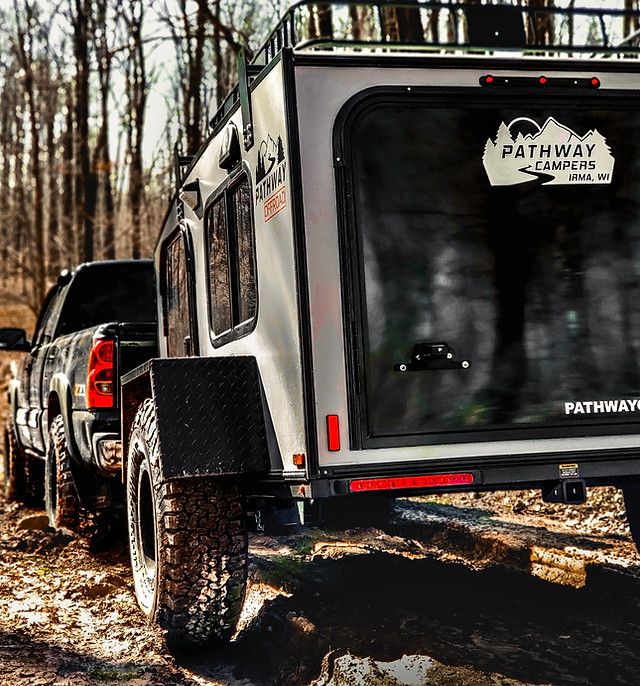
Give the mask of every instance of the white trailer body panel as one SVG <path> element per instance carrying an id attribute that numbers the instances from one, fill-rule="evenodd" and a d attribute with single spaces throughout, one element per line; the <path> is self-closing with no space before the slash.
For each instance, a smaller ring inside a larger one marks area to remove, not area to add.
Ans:
<path id="1" fill-rule="evenodd" d="M 323 468 L 423 461 L 433 459 L 451 459 L 587 451 L 605 451 L 609 449 L 640 447 L 640 434 L 518 440 L 499 440 L 354 450 L 349 447 L 349 411 L 343 321 L 343 296 L 340 276 L 341 268 L 335 165 L 342 162 L 333 158 L 332 147 L 336 117 L 350 98 L 370 88 L 396 86 L 410 89 L 417 87 L 463 87 L 480 89 L 480 78 L 488 72 L 481 59 L 469 58 L 470 68 L 429 68 L 427 57 L 420 68 L 384 67 L 384 56 L 377 67 L 331 65 L 329 56 L 325 63 L 297 65 L 295 70 L 297 102 L 301 148 L 302 182 L 308 268 L 316 420 L 318 428 L 318 449 L 320 476 Z M 632 73 L 615 73 L 598 69 L 598 63 L 594 61 L 591 75 L 600 79 L 602 89 L 640 90 L 640 75 Z M 326 419 L 327 415 L 339 415 L 341 431 L 341 450 L 330 452 L 327 444 Z M 516 68 L 511 60 L 505 59 L 503 68 L 490 68 L 495 76 L 532 76 L 532 72 Z M 546 76 L 571 78 L 577 74 L 570 69 L 571 60 L 566 60 L 567 68 L 546 72 Z"/>
<path id="2" fill-rule="evenodd" d="M 294 243 L 291 194 L 291 150 L 287 132 L 282 61 L 278 61 L 252 88 L 253 120 L 255 143 L 247 153 L 242 144 L 242 116 L 239 107 L 230 115 L 229 123 L 237 127 L 241 141 L 242 164 L 248 174 L 254 201 L 253 206 L 255 229 L 255 256 L 257 275 L 257 320 L 254 330 L 247 334 L 216 348 L 209 314 L 206 218 L 206 206 L 215 199 L 229 175 L 219 164 L 220 151 L 227 124 L 210 140 L 184 180 L 184 185 L 199 180 L 205 212 L 202 219 L 185 203 L 185 221 L 192 239 L 197 286 L 194 290 L 199 350 L 199 355 L 213 357 L 244 355 L 256 356 L 268 407 L 270 411 L 284 474 L 291 473 L 298 478 L 305 473 L 293 465 L 293 455 L 307 452 L 304 415 Z M 264 142 L 276 142 L 282 140 L 286 159 L 277 163 L 264 181 L 256 182 L 258 155 L 265 150 Z M 162 243 L 176 227 L 175 210 L 166 225 L 156 252 L 159 274 Z M 161 356 L 167 356 L 167 336 L 160 336 Z M 266 204 L 273 193 L 279 193 L 277 206 Z"/>

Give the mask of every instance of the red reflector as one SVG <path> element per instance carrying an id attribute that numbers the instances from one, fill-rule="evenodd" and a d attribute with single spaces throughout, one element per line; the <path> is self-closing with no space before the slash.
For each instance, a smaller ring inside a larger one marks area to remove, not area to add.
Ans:
<path id="1" fill-rule="evenodd" d="M 327 415 L 327 426 L 328 448 L 329 451 L 340 451 L 340 440 L 339 419 L 338 415 Z"/>
<path id="2" fill-rule="evenodd" d="M 474 475 L 470 473 L 451 473 L 449 474 L 443 474 L 416 476 L 383 478 L 357 480 L 350 482 L 350 492 L 386 490 L 393 490 L 417 488 L 450 486 L 463 485 L 471 485 L 474 481 Z"/>

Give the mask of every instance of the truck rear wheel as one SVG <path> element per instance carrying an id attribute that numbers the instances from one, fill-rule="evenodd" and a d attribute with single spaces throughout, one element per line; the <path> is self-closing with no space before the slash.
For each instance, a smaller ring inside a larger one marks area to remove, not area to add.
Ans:
<path id="1" fill-rule="evenodd" d="M 5 498 L 9 501 L 20 502 L 38 507 L 42 507 L 43 497 L 43 465 L 41 460 L 27 456 L 20 448 L 12 425 L 6 425 L 4 433 L 3 469 L 3 487 Z"/>
<path id="2" fill-rule="evenodd" d="M 175 647 L 229 640 L 234 632 L 242 607 L 246 588 L 248 544 L 245 513 L 240 492 L 235 483 L 219 478 L 188 478 L 176 480 L 164 480 L 160 467 L 160 452 L 155 407 L 152 399 L 147 399 L 139 408 L 131 430 L 127 468 L 127 505 L 129 542 L 135 590 L 138 602 L 148 620 L 157 622 L 167 633 L 167 642 Z"/>
<path id="3" fill-rule="evenodd" d="M 49 434 L 49 445 L 45 468 L 45 507 L 49 520 L 50 526 L 57 529 L 64 528 L 74 531 L 78 531 L 80 515 L 80 505 L 71 467 L 71 458 L 66 439 L 64 424 L 62 416 L 58 415 L 51 424 Z"/>

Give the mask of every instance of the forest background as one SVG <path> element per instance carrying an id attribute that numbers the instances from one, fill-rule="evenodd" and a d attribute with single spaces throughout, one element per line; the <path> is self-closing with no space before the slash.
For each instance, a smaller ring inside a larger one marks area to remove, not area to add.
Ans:
<path id="1" fill-rule="evenodd" d="M 175 182 L 173 168 L 176 143 L 183 154 L 194 153 L 207 134 L 209 120 L 235 83 L 237 55 L 243 48 L 251 58 L 288 4 L 285 0 L 0 0 L 0 293 L 0 325 L 15 323 L 15 307 L 29 329 L 45 294 L 61 269 L 89 260 L 150 256 Z M 441 11 L 406 8 L 381 9 L 375 16 L 372 7 L 317 4 L 300 14 L 305 37 L 331 37 L 336 30 L 357 40 L 382 32 L 386 38 L 415 42 L 441 39 L 449 28 Z M 556 0 L 556 6 L 598 6 L 637 9 L 637 0 Z M 545 17 L 533 28 L 543 40 L 552 43 L 557 28 Z M 550 7 L 555 0 L 518 0 L 519 5 Z M 622 35 L 638 30 L 636 17 L 626 20 Z"/>

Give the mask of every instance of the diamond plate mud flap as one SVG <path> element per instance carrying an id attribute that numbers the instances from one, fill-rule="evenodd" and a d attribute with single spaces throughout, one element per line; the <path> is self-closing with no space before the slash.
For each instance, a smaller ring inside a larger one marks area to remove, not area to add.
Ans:
<path id="1" fill-rule="evenodd" d="M 240 357 L 153 359 L 123 377 L 123 409 L 137 405 L 145 397 L 152 396 L 156 407 L 162 472 L 165 478 L 232 475 L 267 472 L 270 464 L 265 425 L 265 411 L 258 366 L 254 357 Z M 128 436 L 127 419 L 126 415 L 122 424 Z"/>

